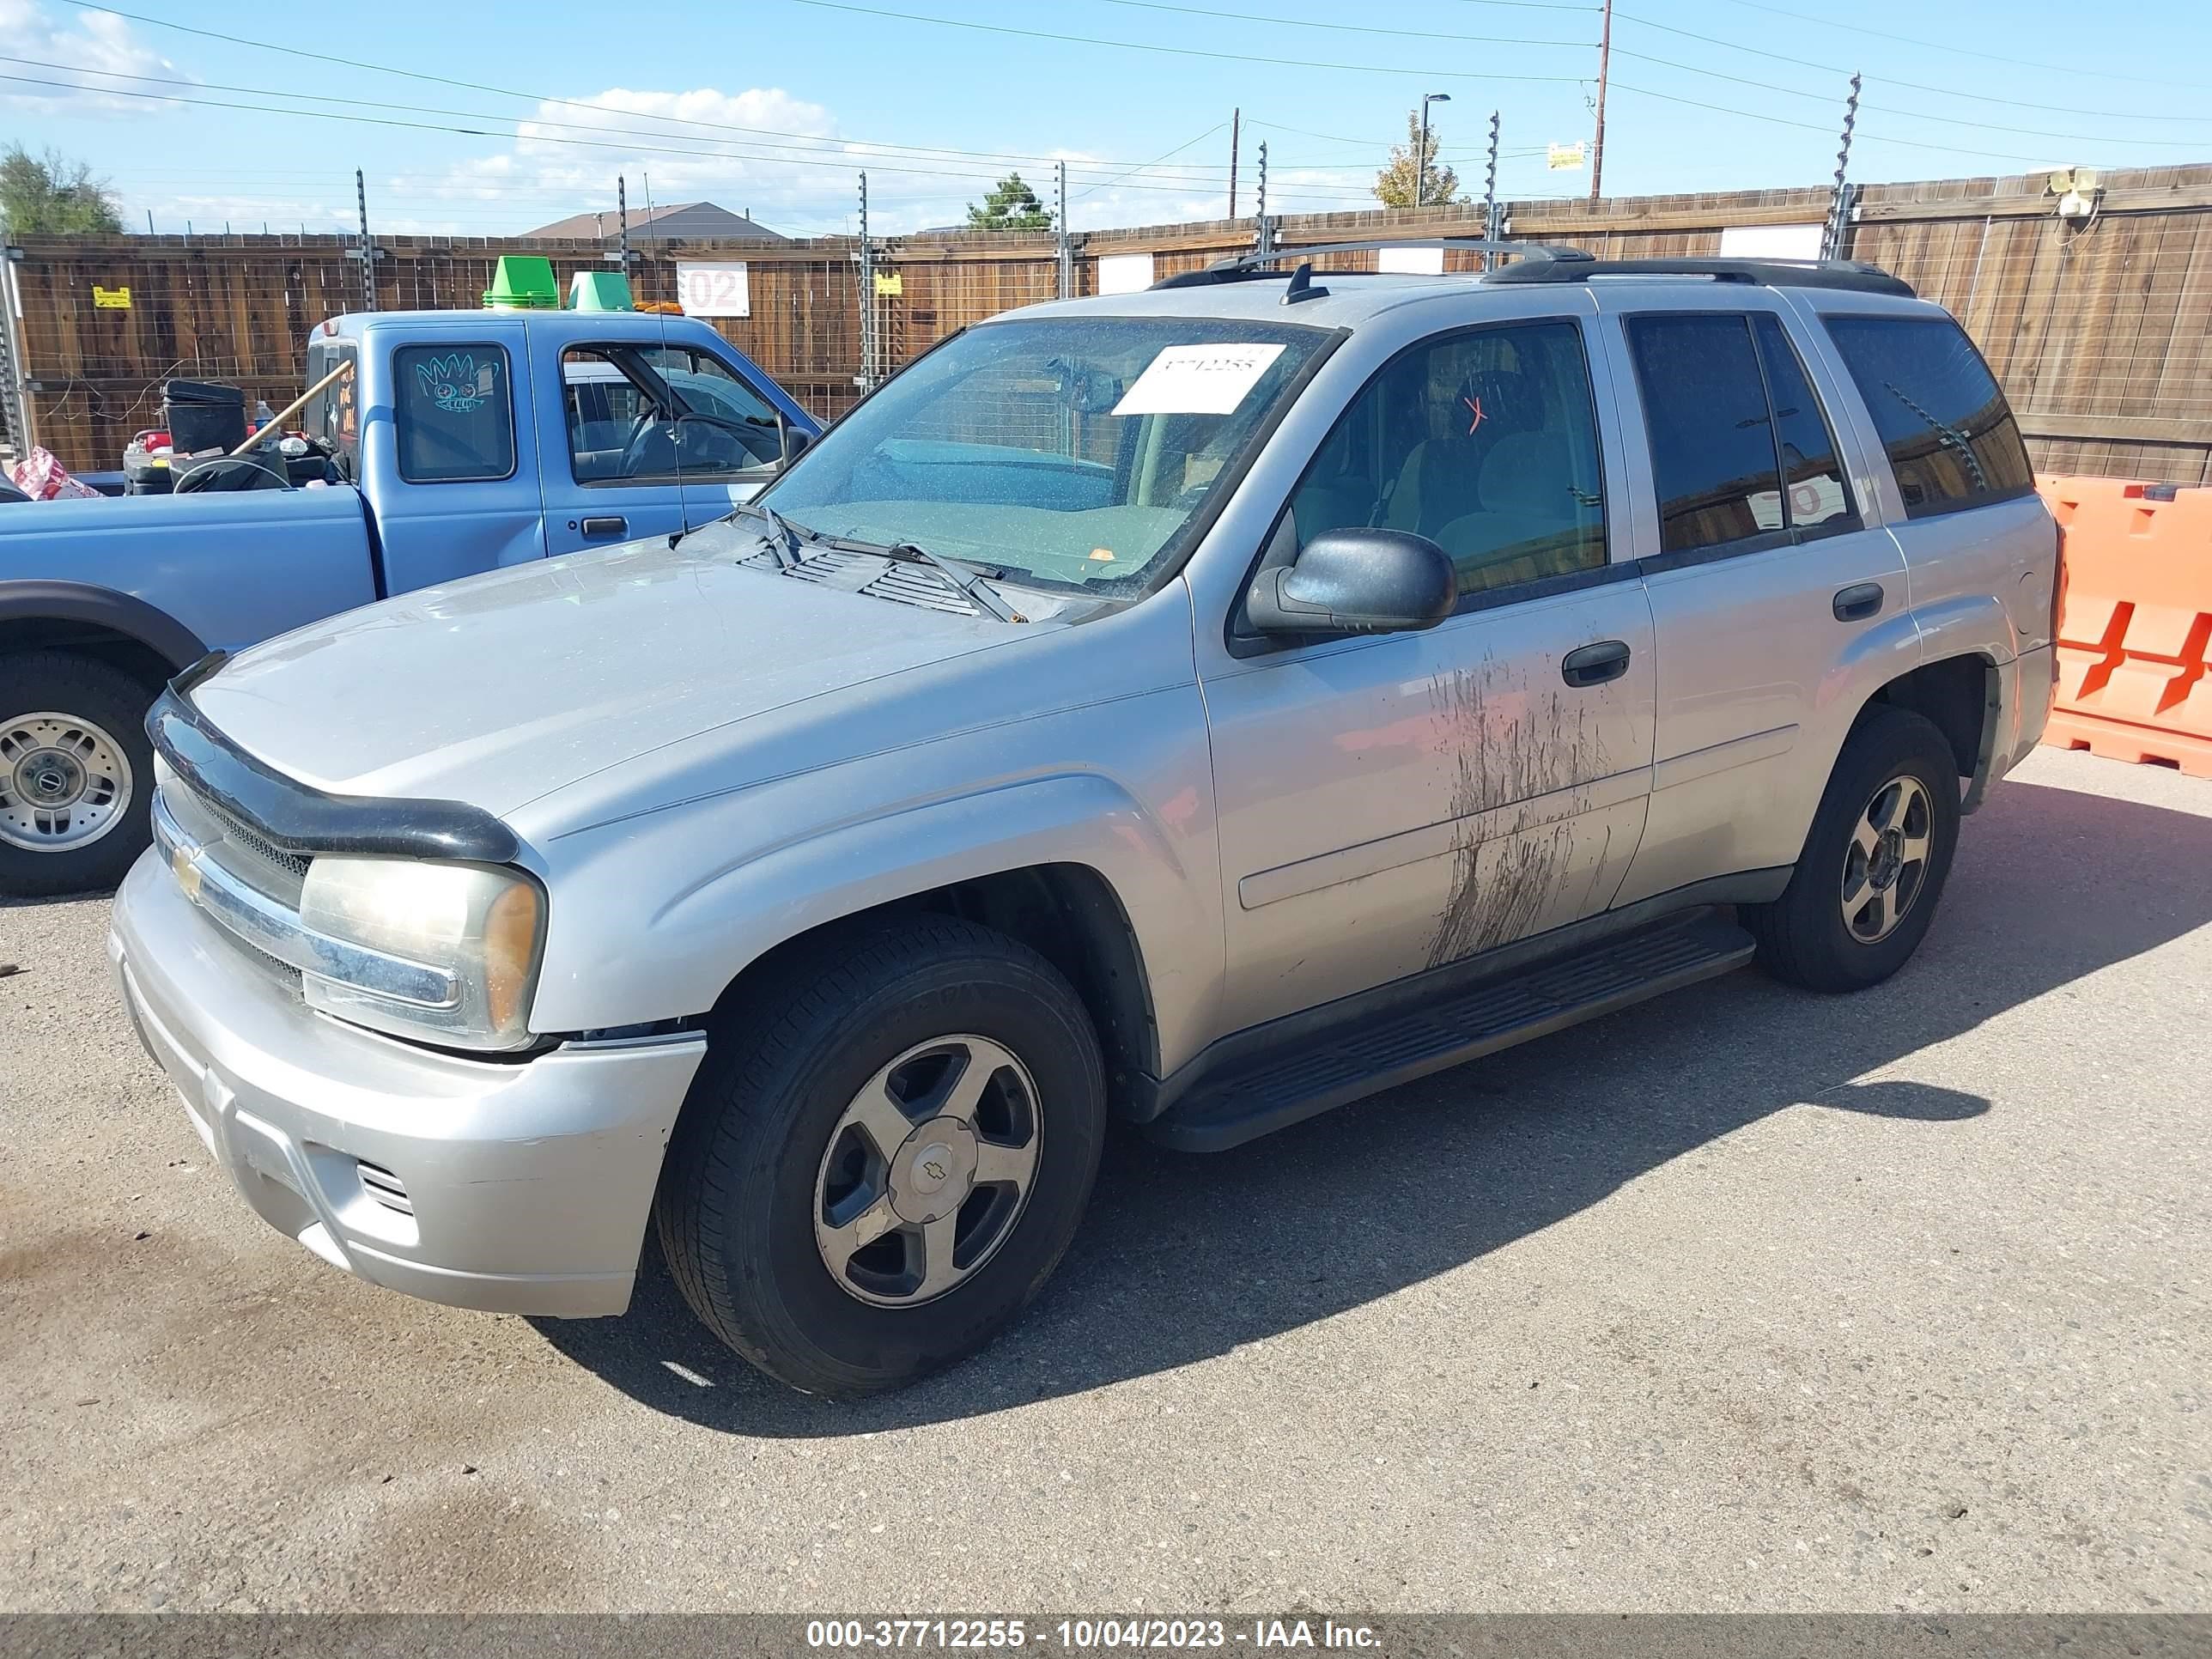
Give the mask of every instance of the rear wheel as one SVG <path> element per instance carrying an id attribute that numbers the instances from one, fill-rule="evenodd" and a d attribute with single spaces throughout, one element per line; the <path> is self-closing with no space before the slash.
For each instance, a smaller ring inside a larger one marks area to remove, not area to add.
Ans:
<path id="1" fill-rule="evenodd" d="M 1863 717 L 1838 757 L 1790 883 L 1779 900 L 1742 908 L 1743 921 L 1758 941 L 1759 963 L 1777 977 L 1811 989 L 1857 990 L 1887 978 L 1907 961 L 1928 931 L 1954 853 L 1960 821 L 1958 775 L 1951 747 L 1938 729 L 1923 716 L 1880 704 Z"/>
<path id="2" fill-rule="evenodd" d="M 720 1020 L 671 1146 L 655 1213 L 665 1254 L 685 1299 L 714 1334 L 769 1375 L 809 1393 L 852 1396 L 897 1386 L 974 1352 L 999 1334 L 1043 1285 L 1071 1241 L 1096 1175 L 1106 1116 L 1096 1035 L 1079 998 L 1048 963 L 1019 943 L 966 921 L 911 916 L 839 929 L 772 964 L 773 980 Z"/>
<path id="3" fill-rule="evenodd" d="M 36 652 L 0 659 L 0 895 L 36 896 L 112 889 L 150 842 L 151 747 L 143 726 L 152 694 L 148 686 L 106 662 L 64 652 Z"/>

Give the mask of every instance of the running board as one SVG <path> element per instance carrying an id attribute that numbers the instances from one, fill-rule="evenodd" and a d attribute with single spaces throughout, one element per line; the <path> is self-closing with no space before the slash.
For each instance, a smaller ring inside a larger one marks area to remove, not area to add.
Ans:
<path id="1" fill-rule="evenodd" d="M 1718 914 L 1707 910 L 1614 938 L 1536 968 L 1476 985 L 1436 1004 L 1397 1012 L 1376 1023 L 1340 1029 L 1298 1048 L 1239 1067 L 1206 1085 L 1146 1128 L 1149 1138 L 1179 1151 L 1223 1151 L 1360 1097 L 1595 1018 L 1744 965 L 1755 951 L 1751 936 Z"/>

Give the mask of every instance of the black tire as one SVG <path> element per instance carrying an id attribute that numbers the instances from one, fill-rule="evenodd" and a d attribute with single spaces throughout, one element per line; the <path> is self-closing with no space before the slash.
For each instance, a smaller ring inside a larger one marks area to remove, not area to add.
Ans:
<path id="1" fill-rule="evenodd" d="M 994 932 L 962 921 L 915 915 L 839 927 L 775 963 L 769 981 L 719 1019 L 669 1148 L 654 1213 L 672 1279 L 695 1312 L 718 1337 L 769 1376 L 809 1394 L 849 1398 L 897 1387 L 977 1351 L 1007 1326 L 1055 1269 L 1075 1232 L 1096 1176 L 1106 1121 L 1102 1061 L 1090 1017 L 1069 983 L 1033 950 Z M 1027 1199 L 994 1250 L 951 1289 L 917 1306 L 879 1306 L 849 1292 L 833 1274 L 815 1236 L 818 1176 L 842 1114 L 874 1073 L 910 1048 L 956 1032 L 989 1039 L 1015 1055 L 1034 1080 L 1039 1152 Z"/>
<path id="2" fill-rule="evenodd" d="M 1768 904 L 1741 907 L 1740 917 L 1758 942 L 1759 964 L 1776 978 L 1808 989 L 1835 992 L 1860 990 L 1889 978 L 1911 957 L 1930 927 L 1955 850 L 1960 824 L 1960 781 L 1954 751 L 1940 731 L 1923 715 L 1880 703 L 1865 712 L 1839 754 L 1790 884 L 1780 898 Z M 1855 935 L 1844 914 L 1844 885 L 1853 833 L 1877 793 L 1903 778 L 1917 781 L 1928 804 L 1929 856 L 1890 932 L 1873 941 Z"/>
<path id="3" fill-rule="evenodd" d="M 0 896 L 32 896 L 106 891 L 115 887 L 150 842 L 150 801 L 154 786 L 152 747 L 143 727 L 156 689 L 103 660 L 63 651 L 41 651 L 0 658 L 0 747 L 9 741 L 4 724 L 33 713 L 60 713 L 98 729 L 120 752 L 128 774 L 128 806 L 97 839 L 68 850 L 41 851 L 0 839 Z M 21 806 L 8 757 L 0 752 L 0 815 Z"/>

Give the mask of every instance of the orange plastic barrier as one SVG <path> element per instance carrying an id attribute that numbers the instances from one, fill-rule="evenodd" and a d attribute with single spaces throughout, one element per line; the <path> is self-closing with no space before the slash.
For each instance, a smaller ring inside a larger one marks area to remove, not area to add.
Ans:
<path id="1" fill-rule="evenodd" d="M 2110 479 L 2045 477 L 2038 486 L 2064 532 L 2065 588 L 2058 632 L 2057 702 L 2043 741 L 2116 759 L 2170 764 L 2196 776 L 2212 778 L 2212 488 L 2180 488 L 2161 501 L 2168 488 Z"/>

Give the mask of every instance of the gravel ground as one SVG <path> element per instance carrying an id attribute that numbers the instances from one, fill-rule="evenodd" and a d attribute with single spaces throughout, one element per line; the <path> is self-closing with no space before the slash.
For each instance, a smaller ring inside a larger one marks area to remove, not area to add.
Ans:
<path id="1" fill-rule="evenodd" d="M 2205 1115 L 2212 1022 L 2212 786 L 2166 771 L 2043 750 L 1970 823 L 1942 918 L 1915 963 L 1872 994 L 1822 1000 L 1742 973 L 1206 1159 L 1117 1141 L 1078 1246 L 1032 1316 L 984 1357 L 902 1395 L 856 1407 L 810 1402 L 763 1381 L 696 1330 L 655 1264 L 625 1319 L 561 1325 L 446 1310 L 356 1284 L 263 1226 L 228 1189 L 129 1030 L 106 984 L 102 901 L 0 908 L 0 1608 L 1091 1610 L 2212 1610 L 2212 1206 Z"/>

